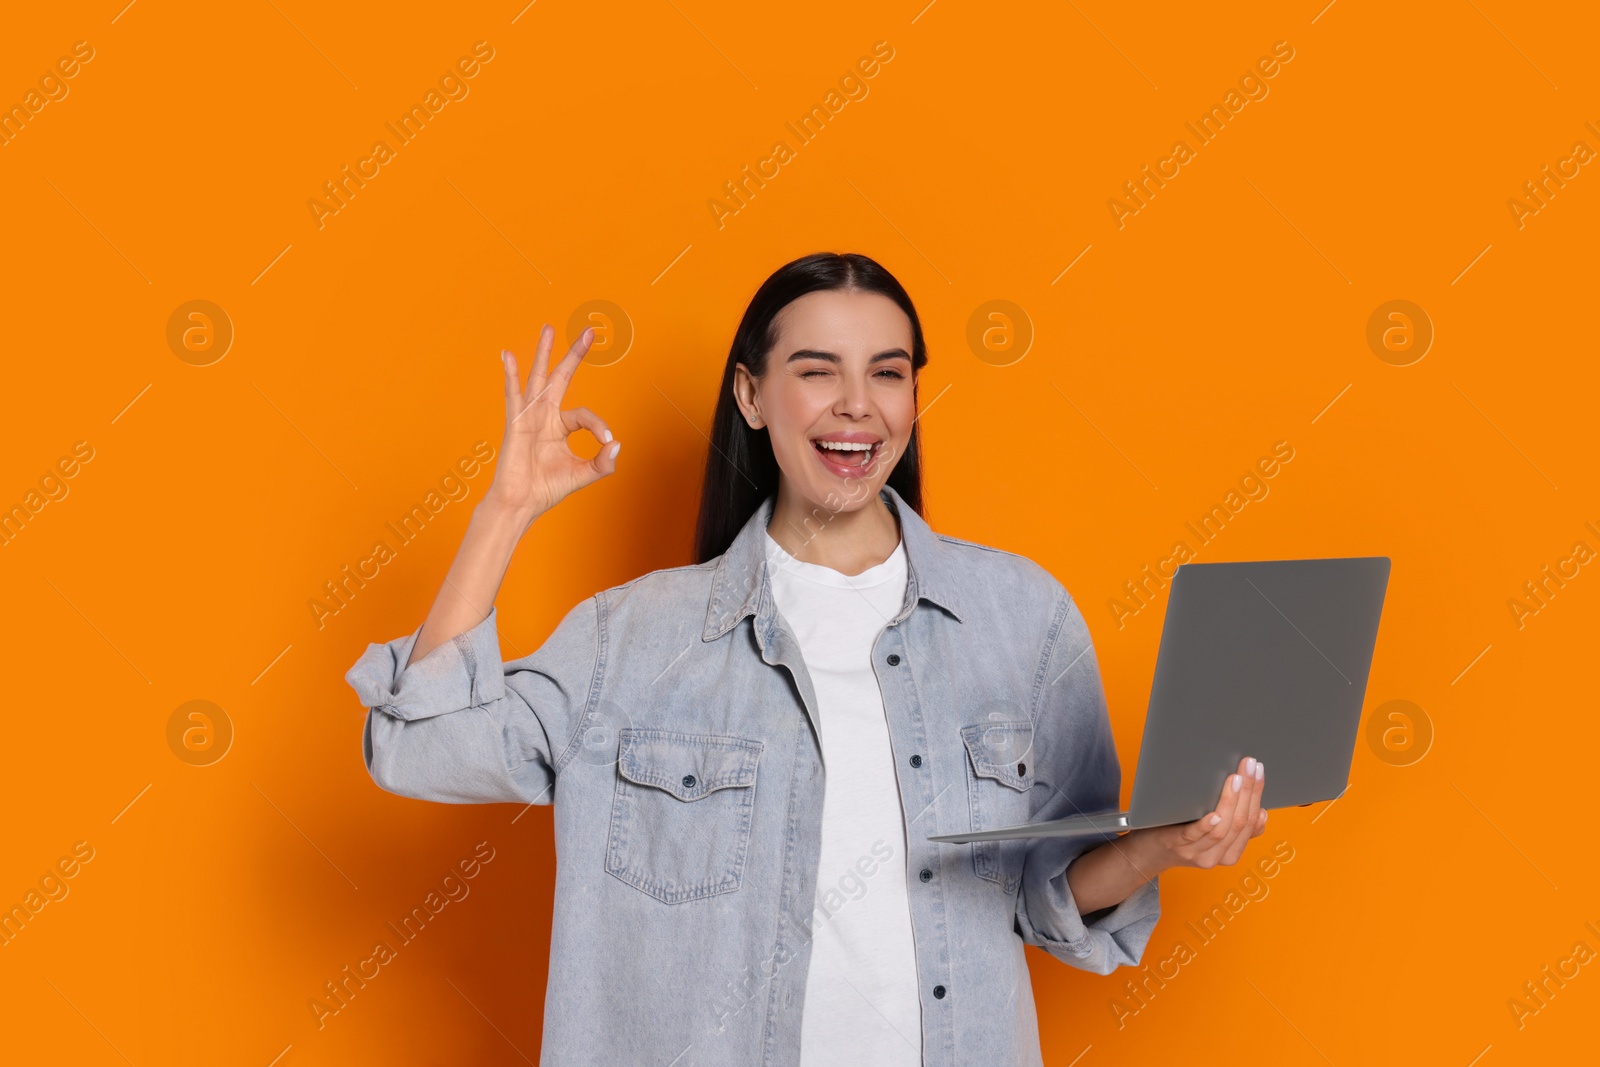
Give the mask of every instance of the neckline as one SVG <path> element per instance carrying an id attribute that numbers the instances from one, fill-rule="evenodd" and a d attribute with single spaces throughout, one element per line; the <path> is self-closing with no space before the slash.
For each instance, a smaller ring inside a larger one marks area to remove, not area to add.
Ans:
<path id="1" fill-rule="evenodd" d="M 879 585 L 900 579 L 906 571 L 905 539 L 898 541 L 895 549 L 886 560 L 855 575 L 848 575 L 829 567 L 800 560 L 788 554 L 767 531 L 762 531 L 766 558 L 773 569 L 817 584 L 844 589 L 860 589 Z"/>

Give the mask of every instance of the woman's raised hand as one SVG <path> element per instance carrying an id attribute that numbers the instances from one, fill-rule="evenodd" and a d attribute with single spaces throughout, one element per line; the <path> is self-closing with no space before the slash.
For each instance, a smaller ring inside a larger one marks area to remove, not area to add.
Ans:
<path id="1" fill-rule="evenodd" d="M 518 360 L 510 351 L 503 352 L 506 413 L 505 432 L 493 481 L 486 493 L 485 502 L 528 523 L 574 492 L 613 472 L 622 442 L 614 440 L 604 420 L 585 407 L 560 408 L 567 387 L 593 340 L 593 328 L 585 329 L 553 370 L 548 368 L 555 330 L 547 323 L 542 327 L 533 364 L 524 386 L 519 380 Z M 567 445 L 568 436 L 584 428 L 603 444 L 593 459 L 582 459 Z"/>
<path id="2" fill-rule="evenodd" d="M 592 341 L 593 329 L 585 329 L 553 371 L 548 368 L 555 330 L 547 323 L 542 328 L 533 367 L 525 386 L 520 383 L 517 360 L 509 351 L 503 352 L 506 414 L 505 433 L 492 483 L 474 512 L 460 547 L 408 656 L 407 664 L 420 661 L 436 648 L 480 623 L 490 614 L 517 545 L 534 520 L 572 492 L 614 472 L 619 446 L 604 421 L 586 408 L 561 409 L 566 388 Z M 568 436 L 582 427 L 603 443 L 598 454 L 588 461 L 577 456 L 567 445 Z"/>

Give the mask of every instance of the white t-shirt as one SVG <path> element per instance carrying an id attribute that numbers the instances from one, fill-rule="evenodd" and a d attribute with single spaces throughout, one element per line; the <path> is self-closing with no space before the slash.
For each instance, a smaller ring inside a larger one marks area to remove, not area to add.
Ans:
<path id="1" fill-rule="evenodd" d="M 908 896 L 905 823 L 881 692 L 871 662 L 872 645 L 903 604 L 908 574 L 902 543 L 885 562 L 854 576 L 792 558 L 766 533 L 764 538 L 775 605 L 797 640 L 815 692 L 826 778 L 812 948 L 802 1020 L 801 1067 L 831 1067 L 852 1062 L 884 1067 L 921 1067 L 921 1006 Z"/>

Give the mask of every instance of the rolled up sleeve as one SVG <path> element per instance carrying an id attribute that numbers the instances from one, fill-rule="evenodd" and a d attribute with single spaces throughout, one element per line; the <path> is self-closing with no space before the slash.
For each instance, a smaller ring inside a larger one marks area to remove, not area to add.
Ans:
<path id="1" fill-rule="evenodd" d="M 419 661 L 406 665 L 420 631 L 368 648 L 344 676 L 368 710 L 362 753 L 369 773 L 379 787 L 402 796 L 445 803 L 552 803 L 557 762 L 583 720 L 601 665 L 598 597 L 574 606 L 538 650 L 518 660 L 502 662 L 496 625 L 497 608 L 475 627 L 434 648 Z"/>
<path id="2" fill-rule="evenodd" d="M 1120 797 L 1120 771 L 1098 666 L 1086 621 L 1065 588 L 1058 588 L 1034 722 L 1035 805 L 1030 821 L 1046 821 L 1082 814 L 1117 811 Z M 1084 915 L 1078 907 L 1065 877 L 1068 864 L 1112 835 L 1098 837 L 1042 838 L 1029 841 L 1017 905 L 1016 929 L 1026 944 L 1035 945 L 1071 966 L 1101 974 L 1139 963 L 1160 913 L 1158 878 L 1153 877 L 1117 905 Z"/>

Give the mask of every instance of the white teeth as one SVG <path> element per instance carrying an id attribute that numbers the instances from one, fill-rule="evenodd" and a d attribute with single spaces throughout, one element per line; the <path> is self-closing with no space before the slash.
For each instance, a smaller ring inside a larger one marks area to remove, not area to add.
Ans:
<path id="1" fill-rule="evenodd" d="M 874 445 L 863 442 L 839 442 L 819 440 L 815 444 L 825 449 L 843 451 L 866 451 L 872 449 Z"/>

